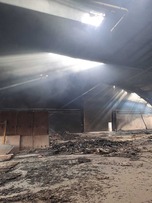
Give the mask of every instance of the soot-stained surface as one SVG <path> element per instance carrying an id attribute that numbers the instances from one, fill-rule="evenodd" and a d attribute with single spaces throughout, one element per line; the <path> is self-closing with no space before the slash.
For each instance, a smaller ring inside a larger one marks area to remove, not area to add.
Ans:
<path id="1" fill-rule="evenodd" d="M 24 151 L 15 156 L 13 160 L 6 162 L 0 162 L 0 169 L 1 184 L 0 193 L 0 202 L 6 203 L 7 202 L 26 202 L 30 203 L 35 202 L 41 203 L 50 202 L 54 202 L 58 203 L 63 202 L 69 202 L 74 203 L 83 202 L 97 203 L 102 202 L 107 203 L 114 202 L 123 203 L 121 202 L 132 203 L 147 203 L 152 201 L 151 196 L 151 163 L 151 154 L 152 146 L 151 135 L 126 135 L 125 137 L 121 136 L 111 137 L 102 139 L 98 137 L 76 139 L 72 141 L 54 140 L 49 148 L 45 149 L 31 151 Z M 88 152 L 84 152 L 80 150 L 74 151 L 69 149 L 77 149 L 77 145 L 88 149 Z M 55 149 L 58 148 L 58 155 L 54 155 L 49 153 Z M 114 152 L 110 151 L 114 148 Z"/>

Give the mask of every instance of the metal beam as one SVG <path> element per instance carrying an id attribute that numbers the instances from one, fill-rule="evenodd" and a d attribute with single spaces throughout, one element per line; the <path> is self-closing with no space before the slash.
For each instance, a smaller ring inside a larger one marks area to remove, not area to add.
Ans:
<path id="1" fill-rule="evenodd" d="M 21 1 L 15 0 L 0 0 L 0 3 L 8 4 L 11 5 L 36 11 L 48 14 L 65 18 L 77 21 L 81 21 L 82 17 L 83 16 L 85 12 L 79 10 L 79 9 L 67 7 L 66 5 L 60 3 L 53 0 L 19 0 Z"/>

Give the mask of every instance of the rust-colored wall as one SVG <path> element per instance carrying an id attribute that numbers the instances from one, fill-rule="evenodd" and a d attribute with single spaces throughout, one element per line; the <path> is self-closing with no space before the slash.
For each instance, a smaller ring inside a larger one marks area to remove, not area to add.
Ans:
<path id="1" fill-rule="evenodd" d="M 0 123 L 1 123 L 7 120 L 7 127 L 6 134 L 9 135 L 16 135 L 17 133 L 17 112 L 13 111 L 4 111 L 0 112 Z M 4 130 L 4 125 L 0 125 L 0 135 L 2 135 Z"/>
<path id="2" fill-rule="evenodd" d="M 17 130 L 17 134 L 24 136 L 32 136 L 33 132 L 33 127 L 34 123 L 33 118 L 33 112 L 28 112 L 24 111 L 26 112 L 18 112 L 17 115 L 17 127 L 16 125 Z M 11 123 L 8 123 L 8 127 L 10 124 Z"/>
<path id="3" fill-rule="evenodd" d="M 25 147 L 31 148 L 35 146 L 47 146 L 49 145 L 48 136 L 48 112 L 46 111 L 1 111 L 0 114 L 0 123 L 2 123 L 5 121 L 7 121 L 7 125 L 6 136 L 20 135 L 20 144 L 21 148 L 27 148 Z M 4 125 L 2 124 L 0 124 L 0 136 L 2 136 L 4 131 Z M 44 137 L 45 142 L 44 143 L 42 142 L 43 138 L 39 139 L 39 140 L 34 139 L 37 137 L 38 139 L 40 136 Z M 38 143 L 39 141 L 40 140 L 41 143 Z M 35 141 L 36 145 L 34 143 Z"/>
<path id="4" fill-rule="evenodd" d="M 34 123 L 33 134 L 36 135 L 44 135 L 48 134 L 48 127 L 49 129 L 48 124 L 48 112 L 44 111 L 36 111 L 38 112 L 34 112 L 34 116 L 33 120 L 34 118 Z"/>
<path id="5" fill-rule="evenodd" d="M 34 111 L 36 112 L 30 111 L 3 111 L 1 112 L 0 113 L 0 122 L 4 122 L 6 119 L 7 123 L 7 128 L 6 135 L 16 135 L 16 134 L 28 136 L 35 135 L 41 135 L 48 134 L 48 112 L 46 111 Z M 3 125 L 0 125 L 0 135 L 2 135 L 3 131 Z"/>

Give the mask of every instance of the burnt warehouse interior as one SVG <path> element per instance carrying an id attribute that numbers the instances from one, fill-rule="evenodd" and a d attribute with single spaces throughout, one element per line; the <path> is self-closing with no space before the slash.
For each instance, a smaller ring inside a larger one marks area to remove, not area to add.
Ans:
<path id="1" fill-rule="evenodd" d="M 152 183 L 145 183 L 140 194 L 137 188 L 146 180 L 147 174 L 139 178 L 133 190 L 130 182 L 135 175 L 136 167 L 142 166 L 144 158 L 147 154 L 140 157 L 141 154 L 149 153 L 151 149 L 152 117 L 152 14 L 152 0 L 44 0 L 0 0 L 0 178 L 0 187 L 0 202 L 54 202 L 100 202 L 107 203 L 111 202 L 142 203 L 151 202 L 150 190 L 145 189 Z M 118 176 L 113 177 L 109 176 L 114 172 L 122 169 L 108 167 L 108 163 L 123 167 L 131 166 L 132 173 L 126 177 L 128 183 L 124 183 L 124 175 L 121 171 L 122 180 L 116 182 L 118 189 L 120 183 L 124 185 L 118 194 L 111 178 L 118 178 Z M 65 178 L 68 182 L 74 172 L 76 175 L 66 187 L 64 184 Z M 19 182 L 19 191 L 17 186 L 12 187 L 11 179 Z M 97 167 L 99 177 L 95 176 L 93 167 Z M 104 161 L 106 166 L 102 172 L 100 167 Z M 67 168 L 71 171 L 63 176 L 63 171 Z M 151 166 L 147 165 L 146 168 L 141 168 L 140 174 Z M 84 182 L 80 184 L 83 173 L 85 169 Z M 99 182 L 95 179 L 101 178 L 103 172 L 103 181 Z M 42 175 L 38 187 L 37 178 Z M 111 189 L 107 189 L 104 184 L 109 184 Z M 25 183 L 21 190 L 21 180 Z M 35 184 L 36 190 L 32 189 L 32 184 Z M 59 176 L 53 171 L 58 169 Z M 14 172 L 8 170 L 13 167 Z M 48 173 L 48 180 L 44 179 Z M 91 183 L 91 177 L 95 182 Z M 68 187 L 72 194 L 68 193 Z M 136 161 L 134 166 L 132 160 Z M 142 148 L 145 143 L 148 144 Z M 128 194 L 130 199 L 126 198 Z"/>

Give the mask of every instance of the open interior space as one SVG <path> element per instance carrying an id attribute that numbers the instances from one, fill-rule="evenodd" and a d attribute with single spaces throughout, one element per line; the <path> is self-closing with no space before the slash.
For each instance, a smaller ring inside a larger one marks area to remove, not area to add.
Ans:
<path id="1" fill-rule="evenodd" d="M 151 159 L 152 147 L 152 16 L 152 4 L 151 0 L 39 0 L 0 0 L 0 203 L 23 203 L 60 203 L 64 202 L 71 203 L 152 203 Z"/>

